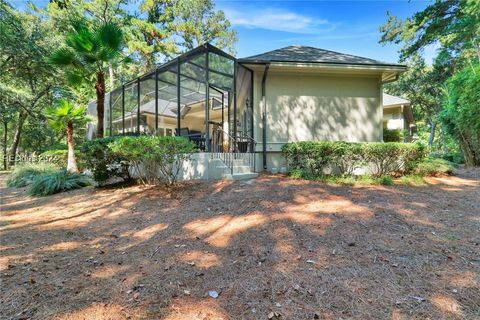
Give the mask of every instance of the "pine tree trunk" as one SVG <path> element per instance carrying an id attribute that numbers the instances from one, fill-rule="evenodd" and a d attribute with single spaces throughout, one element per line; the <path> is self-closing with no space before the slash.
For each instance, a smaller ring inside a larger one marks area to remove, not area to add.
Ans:
<path id="1" fill-rule="evenodd" d="M 3 146 L 3 154 L 4 158 L 3 165 L 3 170 L 7 170 L 8 168 L 8 163 L 7 158 L 8 160 L 7 151 L 7 147 L 8 129 L 8 123 L 6 122 L 4 122 L 4 127 Z"/>
<path id="2" fill-rule="evenodd" d="M 96 133 L 97 138 L 102 138 L 104 134 L 104 112 L 105 90 L 105 80 L 104 73 L 103 71 L 99 71 L 98 73 L 97 71 L 96 93 L 97 101 L 97 115 L 98 119 L 97 128 L 97 135 Z"/>
<path id="3" fill-rule="evenodd" d="M 10 150 L 9 161 L 9 166 L 14 166 L 16 158 L 18 146 L 19 146 L 21 135 L 23 131 L 23 127 L 26 117 L 26 115 L 22 112 L 20 112 L 17 124 L 17 127 L 15 132 L 13 141 L 12 146 Z"/>
<path id="4" fill-rule="evenodd" d="M 67 163 L 67 171 L 71 173 L 78 173 L 78 170 L 75 157 L 74 150 L 73 128 L 73 123 L 69 122 L 67 125 L 67 144 L 68 148 Z"/>

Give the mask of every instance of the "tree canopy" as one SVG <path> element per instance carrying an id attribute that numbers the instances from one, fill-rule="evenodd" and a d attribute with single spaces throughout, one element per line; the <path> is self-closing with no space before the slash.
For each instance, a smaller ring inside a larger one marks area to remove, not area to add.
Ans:
<path id="1" fill-rule="evenodd" d="M 475 164 L 475 157 L 470 150 L 473 146 L 479 149 L 478 138 L 467 129 L 480 127 L 480 117 L 474 114 L 473 110 L 480 110 L 480 99 L 473 100 L 467 98 L 476 97 L 473 85 L 477 85 L 477 92 L 480 74 L 476 70 L 480 57 L 480 2 L 473 0 L 436 0 L 424 10 L 416 13 L 403 21 L 387 12 L 387 22 L 379 28 L 382 33 L 380 42 L 401 44 L 400 55 L 400 60 L 409 66 L 409 70 L 402 76 L 398 82 L 386 86 L 386 90 L 392 93 L 402 95 L 411 100 L 417 121 L 426 123 L 427 127 L 421 128 L 429 131 L 429 143 L 435 151 L 441 149 L 447 150 L 446 146 L 448 138 L 453 138 L 461 148 L 465 156 L 465 160 L 470 164 Z M 428 66 L 421 57 L 422 51 L 428 46 L 436 46 L 438 49 L 432 65 Z M 435 134 L 439 130 L 443 138 L 436 143 Z"/>
<path id="2" fill-rule="evenodd" d="M 42 152 L 56 146 L 64 145 L 65 134 L 53 131 L 46 123 L 45 109 L 62 99 L 71 100 L 78 104 L 85 104 L 97 98 L 98 86 L 91 85 L 99 76 L 92 71 L 102 69 L 105 74 L 104 93 L 129 79 L 152 69 L 157 65 L 195 46 L 208 41 L 233 53 L 236 34 L 221 10 L 217 10 L 211 0 L 149 0 L 52 0 L 44 7 L 31 2 L 26 9 L 16 10 L 7 0 L 0 0 L 0 94 L 2 101 L 0 108 L 0 130 L 3 155 L 13 159 L 19 150 L 23 153 Z M 118 41 L 118 37 L 112 37 L 113 26 L 117 26 L 124 38 L 120 51 L 122 58 L 113 57 L 111 51 L 99 49 L 97 40 Z M 108 26 L 103 35 L 108 34 L 108 38 L 97 32 L 99 26 Z M 53 68 L 49 62 L 63 64 L 63 68 Z M 80 135 L 76 135 L 74 139 L 85 139 Z M 67 44 L 60 49 L 62 43 Z"/>

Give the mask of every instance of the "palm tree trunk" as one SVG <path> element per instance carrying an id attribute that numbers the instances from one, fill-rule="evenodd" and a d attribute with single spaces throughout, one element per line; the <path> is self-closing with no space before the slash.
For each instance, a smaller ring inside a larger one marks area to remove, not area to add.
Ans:
<path id="1" fill-rule="evenodd" d="M 27 115 L 20 111 L 19 115 L 16 129 L 11 149 L 10 150 L 9 162 L 9 166 L 14 166 L 16 159 L 17 150 L 20 142 L 21 135 L 23 131 L 23 126 Z"/>
<path id="2" fill-rule="evenodd" d="M 69 122 L 67 125 L 67 143 L 68 147 L 67 164 L 67 171 L 71 173 L 78 173 L 78 168 L 76 162 L 74 151 L 73 127 L 73 122 Z"/>
<path id="3" fill-rule="evenodd" d="M 98 119 L 97 128 L 97 135 L 96 133 L 97 138 L 102 138 L 104 134 L 104 112 L 105 90 L 105 81 L 104 72 L 102 71 L 98 71 L 97 74 L 96 90 L 97 104 L 97 115 Z"/>

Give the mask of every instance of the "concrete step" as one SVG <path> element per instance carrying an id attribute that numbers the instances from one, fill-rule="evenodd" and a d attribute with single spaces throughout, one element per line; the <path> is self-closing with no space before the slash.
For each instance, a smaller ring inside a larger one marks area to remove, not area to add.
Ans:
<path id="1" fill-rule="evenodd" d="M 235 165 L 233 168 L 233 173 L 252 173 L 252 168 L 250 166 L 246 165 Z"/>
<path id="2" fill-rule="evenodd" d="M 254 173 L 250 172 L 251 173 L 241 173 L 227 174 L 223 175 L 223 178 L 227 180 L 247 180 L 252 179 L 258 177 L 258 173 Z"/>
<path id="3" fill-rule="evenodd" d="M 248 163 L 248 161 L 244 159 L 234 159 L 233 161 L 233 165 L 247 165 Z"/>

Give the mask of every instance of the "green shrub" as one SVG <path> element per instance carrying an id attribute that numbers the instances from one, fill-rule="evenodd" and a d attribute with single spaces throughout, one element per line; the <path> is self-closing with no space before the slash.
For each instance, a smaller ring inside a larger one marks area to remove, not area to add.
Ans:
<path id="1" fill-rule="evenodd" d="M 390 186 L 394 185 L 394 182 L 392 177 L 390 176 L 381 176 L 375 179 L 380 183 L 378 184 Z"/>
<path id="2" fill-rule="evenodd" d="M 24 187 L 32 183 L 35 177 L 42 174 L 47 173 L 53 172 L 59 169 L 55 165 L 43 163 L 37 164 L 25 164 L 20 166 L 16 166 L 13 171 L 10 175 L 7 181 L 7 187 Z"/>
<path id="3" fill-rule="evenodd" d="M 127 159 L 115 153 L 109 148 L 109 144 L 115 141 L 119 137 L 108 137 L 91 140 L 84 143 L 81 148 L 82 156 L 85 162 L 86 167 L 92 170 L 94 180 L 100 183 L 102 183 L 113 177 L 118 177 L 126 180 L 130 180 L 129 167 L 129 163 Z"/>
<path id="4" fill-rule="evenodd" d="M 65 170 L 61 170 L 59 171 L 49 172 L 36 176 L 33 181 L 28 190 L 28 194 L 34 196 L 44 196 L 66 191 L 81 188 L 86 186 L 91 185 L 91 179 L 84 175 L 75 173 L 70 173 Z"/>
<path id="5" fill-rule="evenodd" d="M 354 170 L 363 166 L 367 166 L 371 167 L 372 174 L 377 177 L 388 175 L 399 175 L 405 172 L 410 172 L 415 168 L 417 163 L 425 156 L 426 149 L 422 144 L 400 143 L 355 143 L 319 141 L 321 142 L 306 142 L 290 143 L 283 146 L 282 151 L 287 161 L 290 171 L 295 171 L 297 176 L 300 174 L 305 177 L 317 177 L 325 174 L 326 169 L 331 169 L 332 174 L 349 175 L 353 174 Z"/>
<path id="6" fill-rule="evenodd" d="M 430 157 L 435 158 L 437 158 L 446 160 L 455 164 L 462 164 L 465 162 L 464 159 L 463 154 L 460 152 L 445 153 L 441 152 L 432 152 L 430 155 Z"/>
<path id="7" fill-rule="evenodd" d="M 400 142 L 404 141 L 404 138 L 403 131 L 398 129 L 383 129 L 383 141 L 386 142 Z"/>
<path id="8" fill-rule="evenodd" d="M 142 183 L 149 183 L 153 184 L 162 181 L 169 185 L 175 184 L 179 172 L 182 167 L 184 162 L 190 159 L 192 154 L 195 150 L 194 144 L 184 138 L 167 136 L 163 137 L 155 136 L 143 136 L 131 137 L 125 136 L 117 139 L 109 144 L 109 147 L 113 153 L 128 160 L 136 170 L 138 177 Z"/>
<path id="9" fill-rule="evenodd" d="M 415 174 L 423 176 L 433 176 L 448 175 L 453 173 L 453 169 L 455 168 L 455 164 L 446 160 L 442 159 L 434 158 L 426 158 L 422 160 L 424 161 L 419 162 L 414 170 Z"/>
<path id="10" fill-rule="evenodd" d="M 314 177 L 323 175 L 325 170 L 329 169 L 333 170 L 337 169 L 342 174 L 352 174 L 354 170 L 363 164 L 363 160 L 361 150 L 363 144 L 354 143 L 322 141 L 316 142 L 307 141 L 303 142 L 285 144 L 282 148 L 283 153 L 291 170 L 297 169 L 302 171 L 302 174 Z"/>
<path id="11" fill-rule="evenodd" d="M 425 157 L 426 149 L 422 144 L 416 143 L 415 144 L 407 143 L 389 142 L 391 143 L 364 143 L 363 158 L 371 167 L 372 174 L 377 177 L 387 175 L 400 175 L 403 173 L 409 173 L 414 169 L 419 161 Z"/>

